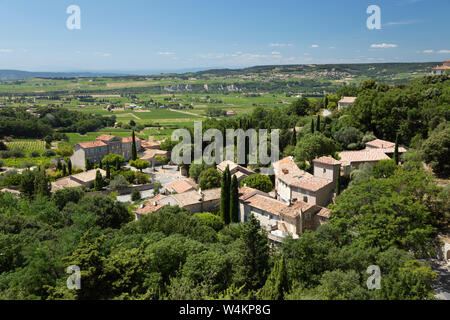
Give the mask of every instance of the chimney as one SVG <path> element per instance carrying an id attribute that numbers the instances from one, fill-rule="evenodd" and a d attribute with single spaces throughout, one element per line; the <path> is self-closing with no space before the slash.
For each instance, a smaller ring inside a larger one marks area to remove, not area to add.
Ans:
<path id="1" fill-rule="evenodd" d="M 285 175 L 289 174 L 289 170 L 284 168 L 285 169 L 282 169 L 283 174 L 285 174 Z"/>
<path id="2" fill-rule="evenodd" d="M 153 205 L 156 207 L 157 206 L 157 202 L 155 201 L 154 203 L 153 201 Z"/>

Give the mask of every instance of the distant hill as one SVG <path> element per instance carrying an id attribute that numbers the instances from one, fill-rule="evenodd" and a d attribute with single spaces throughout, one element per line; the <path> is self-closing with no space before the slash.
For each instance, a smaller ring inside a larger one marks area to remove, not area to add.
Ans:
<path id="1" fill-rule="evenodd" d="M 90 78 L 95 77 L 109 77 L 120 76 L 124 74 L 105 73 L 93 72 L 31 72 L 16 70 L 0 70 L 0 81 L 20 80 L 34 78 L 65 78 L 90 77 Z"/>

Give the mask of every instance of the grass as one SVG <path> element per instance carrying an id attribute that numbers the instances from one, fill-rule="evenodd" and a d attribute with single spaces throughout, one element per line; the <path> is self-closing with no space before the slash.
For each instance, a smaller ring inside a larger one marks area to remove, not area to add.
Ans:
<path id="1" fill-rule="evenodd" d="M 11 167 L 20 168 L 24 162 L 28 162 L 32 163 L 37 166 L 43 166 L 51 162 L 51 158 L 45 157 L 39 157 L 35 158 L 27 157 L 25 158 L 14 158 L 4 159 L 0 160 L 3 161 L 5 167 Z"/>

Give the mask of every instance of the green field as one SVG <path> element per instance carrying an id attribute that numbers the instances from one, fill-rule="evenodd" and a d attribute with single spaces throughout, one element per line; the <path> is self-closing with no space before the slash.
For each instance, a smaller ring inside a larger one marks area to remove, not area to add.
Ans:
<path id="1" fill-rule="evenodd" d="M 9 150 L 18 150 L 22 151 L 26 153 L 29 153 L 33 151 L 37 151 L 41 152 L 45 151 L 45 143 L 44 141 L 34 140 L 22 140 L 18 139 L 11 142 L 6 142 L 6 144 Z"/>

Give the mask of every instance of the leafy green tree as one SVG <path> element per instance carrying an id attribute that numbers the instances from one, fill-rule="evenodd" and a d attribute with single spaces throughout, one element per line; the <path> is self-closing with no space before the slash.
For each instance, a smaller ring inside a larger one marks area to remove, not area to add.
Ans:
<path id="1" fill-rule="evenodd" d="M 220 209 L 220 214 L 226 226 L 227 225 L 229 224 L 231 219 L 230 210 L 230 196 L 231 178 L 230 173 L 229 166 L 227 166 L 222 176 L 221 186 Z"/>
<path id="2" fill-rule="evenodd" d="M 241 181 L 241 186 L 247 185 L 245 186 L 256 189 L 267 193 L 272 191 L 273 189 L 273 184 L 269 176 L 261 174 L 254 174 L 247 177 Z"/>
<path id="3" fill-rule="evenodd" d="M 86 171 L 92 170 L 93 167 L 91 162 L 87 159 L 85 161 L 85 165 Z"/>
<path id="4" fill-rule="evenodd" d="M 61 210 L 70 202 L 74 203 L 74 204 L 78 203 L 83 196 L 84 196 L 84 192 L 82 188 L 65 188 L 55 191 L 52 195 L 52 199 L 60 210 Z"/>
<path id="5" fill-rule="evenodd" d="M 335 153 L 338 148 L 335 142 L 331 139 L 326 137 L 321 133 L 317 133 L 313 135 L 308 135 L 302 139 L 298 141 L 295 151 L 295 157 L 297 161 L 308 161 L 311 163 L 316 158 L 322 156 L 330 155 Z"/>
<path id="6" fill-rule="evenodd" d="M 140 160 L 132 160 L 131 162 L 130 160 L 130 165 L 135 168 L 139 170 L 141 171 L 139 172 L 143 172 L 143 170 L 149 167 L 149 163 L 148 161 Z"/>
<path id="7" fill-rule="evenodd" d="M 281 257 L 277 259 L 273 268 L 269 276 L 268 277 L 264 286 L 259 293 L 259 296 L 264 300 L 283 300 L 285 292 L 288 292 L 289 288 L 289 282 L 288 280 L 284 254 Z"/>
<path id="8" fill-rule="evenodd" d="M 387 159 L 389 160 L 382 160 L 375 164 L 372 169 L 370 174 L 376 178 L 387 178 L 393 175 L 398 166 L 396 165 L 395 160 L 391 159 Z"/>
<path id="9" fill-rule="evenodd" d="M 106 179 L 109 179 L 107 180 L 111 179 L 111 167 L 109 163 L 106 163 Z"/>
<path id="10" fill-rule="evenodd" d="M 303 97 L 296 101 L 289 107 L 287 111 L 288 115 L 292 115 L 303 116 L 307 115 L 311 108 L 309 100 L 307 98 Z"/>
<path id="11" fill-rule="evenodd" d="M 353 127 L 346 127 L 334 133 L 334 139 L 342 145 L 344 149 L 351 150 L 360 149 L 364 148 L 364 144 L 362 142 L 363 136 L 362 132 L 357 129 Z M 353 149 L 349 147 L 354 146 Z"/>
<path id="12" fill-rule="evenodd" d="M 267 235 L 262 233 L 259 221 L 252 215 L 250 215 L 248 223 L 245 224 L 240 239 L 238 263 L 234 272 L 235 280 L 239 285 L 245 285 L 246 290 L 257 290 L 262 287 L 265 283 L 269 268 L 269 247 Z"/>
<path id="13" fill-rule="evenodd" d="M 212 228 L 217 232 L 223 229 L 224 225 L 223 219 L 217 215 L 208 212 L 204 212 L 202 213 L 198 213 L 194 214 L 194 217 L 198 218 L 202 223 Z"/>
<path id="14" fill-rule="evenodd" d="M 169 160 L 167 156 L 163 156 L 160 155 L 156 156 L 155 157 L 155 158 L 158 162 L 162 164 L 162 168 L 164 168 L 164 165 L 168 164 Z"/>
<path id="15" fill-rule="evenodd" d="M 108 164 L 108 163 L 112 164 L 116 164 L 116 170 L 120 170 L 121 166 L 125 163 L 125 159 L 123 156 L 116 154 L 111 154 L 113 153 L 109 154 L 102 159 L 102 163 L 104 164 Z M 117 167 L 118 165 L 118 169 Z"/>
<path id="16" fill-rule="evenodd" d="M 51 186 L 49 182 L 48 178 L 45 172 L 45 170 L 39 170 L 35 173 L 34 186 L 34 193 L 37 198 L 38 196 L 45 197 L 50 197 L 51 193 Z"/>
<path id="17" fill-rule="evenodd" d="M 120 190 L 127 188 L 129 184 L 126 178 L 122 175 L 116 175 L 113 180 L 111 180 L 109 187 L 113 190 L 117 191 Z"/>
<path id="18" fill-rule="evenodd" d="M 219 172 L 214 168 L 211 168 L 204 171 L 200 174 L 199 181 L 199 187 L 203 190 L 205 190 L 217 188 L 221 186 L 221 176 Z"/>
<path id="19" fill-rule="evenodd" d="M 230 221 L 233 223 L 238 223 L 239 221 L 239 184 L 236 176 L 234 175 L 231 181 L 230 196 Z"/>
<path id="20" fill-rule="evenodd" d="M 421 155 L 424 161 L 433 169 L 436 174 L 441 175 L 445 177 L 450 176 L 450 127 L 441 131 L 433 132 L 427 140 L 423 143 L 421 151 Z"/>
<path id="21" fill-rule="evenodd" d="M 34 194 L 35 186 L 35 176 L 34 172 L 28 169 L 22 172 L 20 182 L 19 190 L 25 195 L 31 198 Z"/>

